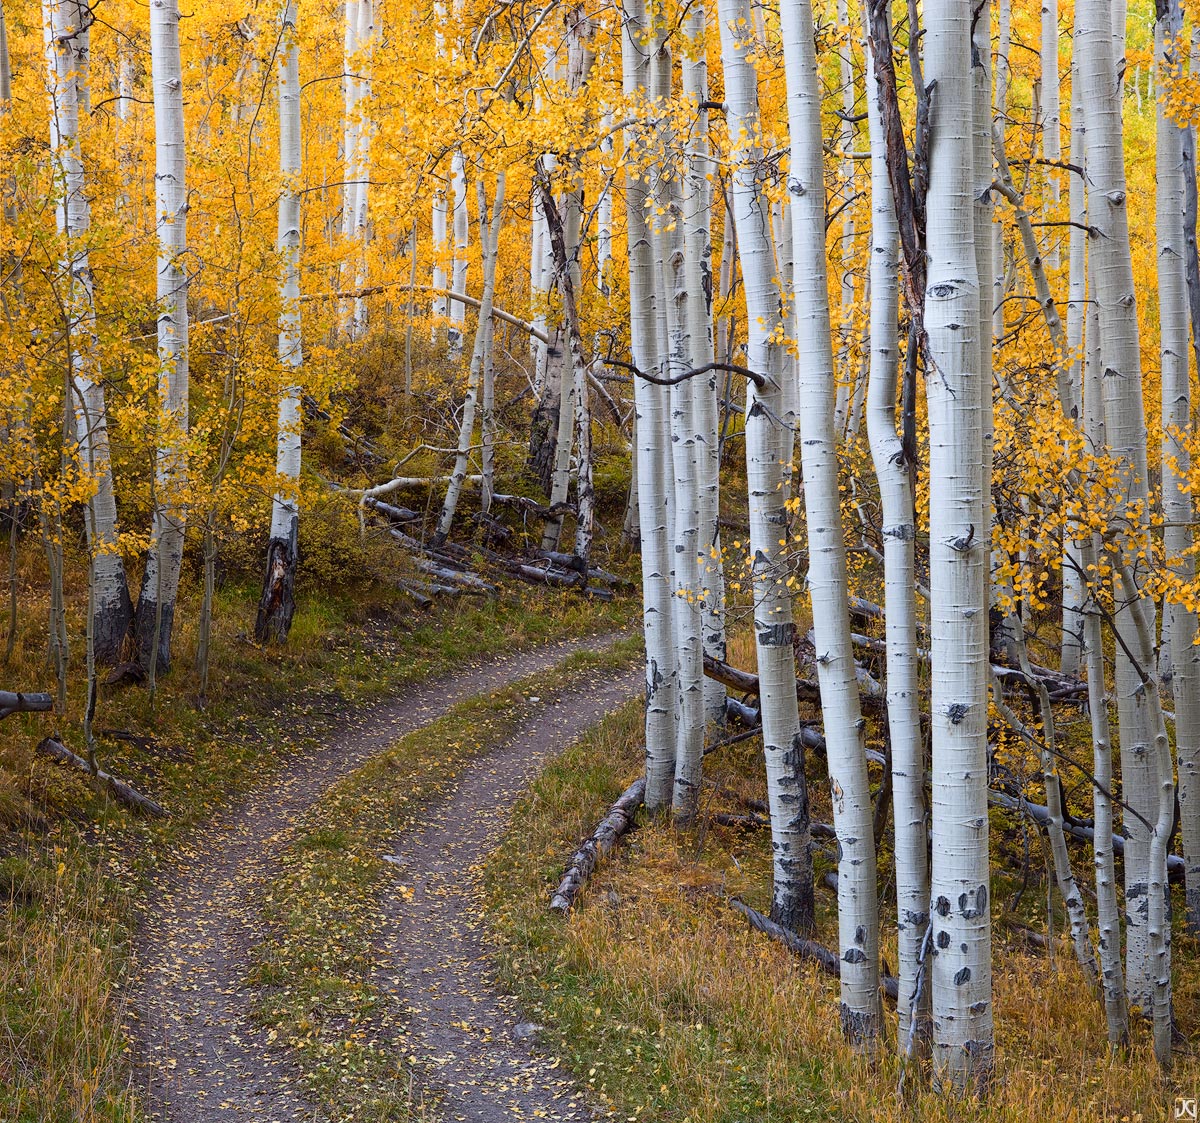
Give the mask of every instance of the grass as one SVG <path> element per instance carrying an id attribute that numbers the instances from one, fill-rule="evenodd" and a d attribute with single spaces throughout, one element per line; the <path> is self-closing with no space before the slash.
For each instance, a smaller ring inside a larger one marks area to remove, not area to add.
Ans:
<path id="1" fill-rule="evenodd" d="M 901 1073 L 894 1057 L 895 1013 L 890 1011 L 888 1045 L 876 1061 L 853 1052 L 839 1035 L 837 983 L 757 934 L 721 901 L 728 893 L 765 908 L 769 882 L 769 841 L 764 834 L 743 834 L 705 822 L 694 834 L 679 834 L 665 824 L 644 824 L 599 872 L 566 922 L 544 906 L 564 856 L 641 766 L 641 714 L 633 705 L 613 716 L 547 768 L 516 811 L 513 826 L 486 873 L 503 979 L 544 1030 L 545 1046 L 571 1060 L 576 1073 L 619 1119 L 679 1123 L 791 1123 L 802 1120 L 1016 1123 L 1059 1121 L 1130 1123 L 1170 1118 L 1175 1096 L 1200 1092 L 1200 1064 L 1191 1046 L 1179 1054 L 1171 1080 L 1158 1076 L 1144 1027 L 1127 1055 L 1109 1056 L 1102 1012 L 1086 990 L 1066 942 L 1037 955 L 995 937 L 997 1080 L 986 1102 L 961 1104 L 931 1093 L 924 1073 L 908 1073 L 903 1098 L 896 1095 Z M 757 744 L 750 742 L 708 758 L 705 772 L 729 791 L 763 796 Z M 1181 935 L 1176 940 L 1176 1014 L 1186 1035 L 1200 1025 L 1195 947 Z M 832 894 L 818 888 L 821 933 L 827 946 L 837 941 Z M 738 802 L 706 789 L 706 809 L 739 810 Z M 895 963 L 894 929 L 884 943 L 885 960 Z M 818 818 L 828 794 L 813 790 Z M 818 872 L 832 856 L 818 855 Z"/>
<path id="2" fill-rule="evenodd" d="M 185 842 L 188 831 L 334 724 L 337 713 L 500 650 L 511 651 L 553 639 L 623 627 L 637 611 L 631 597 L 606 606 L 524 586 L 492 601 L 466 600 L 422 614 L 399 596 L 377 586 L 303 589 L 288 646 L 266 650 L 250 642 L 256 589 L 231 583 L 217 594 L 208 708 L 197 709 L 193 661 L 198 595 L 189 587 L 180 596 L 174 667 L 151 702 L 145 689 L 102 690 L 96 725 L 154 737 L 151 747 L 102 739 L 101 764 L 167 806 L 172 818 L 155 823 L 129 815 L 94 792 L 85 780 L 36 756 L 33 746 L 52 729 L 79 750 L 83 589 L 68 586 L 74 660 L 67 714 L 19 715 L 0 722 L 0 1100 L 4 1123 L 125 1123 L 140 1118 L 124 1024 L 131 938 L 141 896 L 162 859 Z M 44 606 L 28 592 L 42 587 L 35 557 L 22 558 L 23 620 L 13 660 L 3 673 L 6 688 L 47 689 Z"/>
<path id="3" fill-rule="evenodd" d="M 403 1059 L 408 1056 L 401 996 L 375 986 L 372 939 L 383 893 L 411 895 L 380 855 L 388 851 L 398 834 L 418 824 L 424 808 L 475 758 L 512 736 L 528 717 L 527 695 L 548 695 L 594 676 L 598 671 L 628 664 L 640 651 L 640 640 L 629 639 L 602 653 L 578 652 L 554 669 L 454 706 L 445 716 L 408 735 L 337 784 L 307 817 L 302 834 L 286 852 L 282 874 L 267 887 L 265 916 L 270 932 L 258 949 L 251 981 L 259 990 L 255 1015 L 276 1039 L 294 1048 L 313 1101 L 332 1119 L 353 1119 L 367 1123 L 422 1118 L 424 1109 Z"/>

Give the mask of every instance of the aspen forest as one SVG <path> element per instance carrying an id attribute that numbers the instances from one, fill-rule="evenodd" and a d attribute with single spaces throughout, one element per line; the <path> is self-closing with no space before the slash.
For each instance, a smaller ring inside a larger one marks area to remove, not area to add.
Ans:
<path id="1" fill-rule="evenodd" d="M 0 1123 L 429 1123 L 612 1119 L 633 1123 L 1145 1123 L 1196 1119 L 1200 1093 L 1200 213 L 1200 10 L 1188 0 L 254 0 L 225 5 L 186 0 L 0 2 Z"/>

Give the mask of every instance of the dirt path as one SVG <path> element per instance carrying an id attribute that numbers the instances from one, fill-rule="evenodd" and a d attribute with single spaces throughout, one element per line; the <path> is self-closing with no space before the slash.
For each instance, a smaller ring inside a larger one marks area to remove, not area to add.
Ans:
<path id="1" fill-rule="evenodd" d="M 386 957 L 380 974 L 402 987 L 423 1090 L 438 1100 L 438 1119 L 483 1123 L 543 1120 L 583 1121 L 596 1118 L 581 1090 L 555 1060 L 532 1050 L 530 1025 L 520 1023 L 512 1001 L 491 983 L 480 877 L 482 858 L 499 842 L 518 794 L 549 761 L 606 713 L 632 698 L 643 685 L 640 670 L 607 677 L 541 701 L 540 711 L 512 738 L 467 773 L 451 795 L 435 807 L 425 827 L 397 839 L 398 880 L 416 890 L 411 904 L 395 893 L 388 897 L 379 944 Z"/>
<path id="2" fill-rule="evenodd" d="M 311 1112 L 300 1091 L 299 1073 L 284 1050 L 272 1048 L 248 1017 L 248 996 L 242 988 L 257 925 L 257 892 L 277 870 L 279 856 L 303 815 L 333 783 L 406 734 L 442 716 L 453 704 L 552 667 L 574 651 L 605 649 L 618 637 L 607 635 L 543 646 L 418 685 L 403 697 L 360 710 L 315 751 L 291 760 L 262 786 L 221 816 L 179 856 L 179 868 L 167 878 L 139 935 L 137 953 L 141 986 L 137 997 L 143 1078 L 152 1118 L 187 1123 L 229 1120 L 280 1123 L 308 1120 Z"/>

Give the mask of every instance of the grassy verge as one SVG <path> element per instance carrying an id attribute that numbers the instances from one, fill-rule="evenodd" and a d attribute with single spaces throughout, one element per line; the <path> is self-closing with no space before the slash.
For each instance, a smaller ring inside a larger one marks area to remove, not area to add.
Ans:
<path id="1" fill-rule="evenodd" d="M 577 837 L 587 833 L 641 763 L 640 713 L 633 707 L 612 717 L 550 766 L 518 807 L 508 836 L 488 867 L 487 881 L 505 981 L 544 1030 L 548 1048 L 570 1060 L 579 1079 L 591 1085 L 623 1119 L 675 1123 L 788 1123 L 805 1119 L 1012 1123 L 1048 1120 L 1129 1123 L 1169 1118 L 1175 1094 L 1193 1096 L 1200 1085 L 1200 1066 L 1193 1051 L 1180 1054 L 1170 1083 L 1158 1077 L 1144 1029 L 1129 1055 L 1109 1058 L 1101 1009 L 1087 991 L 1066 944 L 1036 955 L 997 940 L 995 964 L 997 1081 L 986 1103 L 964 1105 L 935 1096 L 921 1073 L 911 1073 L 899 1098 L 894 1011 L 889 1012 L 889 1041 L 877 1062 L 853 1053 L 839 1037 L 837 983 L 753 932 L 719 898 L 734 893 L 763 908 L 769 880 L 769 839 L 710 825 L 683 837 L 664 825 L 643 825 L 597 875 L 568 921 L 549 915 L 544 903 L 562 860 Z M 708 759 L 705 771 L 728 791 L 762 796 L 758 749 L 753 741 Z M 1185 1033 L 1197 1026 L 1195 956 L 1177 955 L 1177 1016 Z M 820 888 L 821 932 L 826 945 L 836 942 L 832 895 Z M 707 789 L 708 808 L 737 810 L 737 801 Z M 894 964 L 894 934 L 885 943 L 885 959 Z M 818 853 L 818 869 L 832 857 Z"/>
<path id="2" fill-rule="evenodd" d="M 64 716 L 17 716 L 0 723 L 0 1120 L 32 1123 L 70 1119 L 84 1123 L 124 1123 L 140 1118 L 124 1030 L 130 943 L 140 894 L 162 858 L 184 844 L 188 830 L 330 727 L 339 711 L 501 650 L 512 651 L 540 642 L 622 626 L 637 610 L 632 598 L 608 606 L 523 588 L 487 602 L 467 601 L 423 615 L 392 594 L 359 590 L 308 594 L 302 599 L 287 648 L 268 650 L 245 641 L 253 620 L 254 591 L 228 587 L 220 593 L 208 709 L 196 709 L 193 674 L 195 604 L 181 604 L 175 668 L 152 703 L 144 689 L 103 692 L 96 725 L 154 737 L 150 745 L 102 740 L 103 765 L 168 806 L 173 817 L 161 823 L 131 817 L 94 793 L 82 778 L 36 757 L 32 747 L 54 728 L 76 749 L 82 683 L 73 680 L 70 709 Z M 34 689 L 45 684 L 44 637 L 32 623 L 22 635 L 3 685 Z"/>
<path id="3" fill-rule="evenodd" d="M 408 1073 L 403 1004 L 392 986 L 378 986 L 372 939 L 383 892 L 405 893 L 382 858 L 400 832 L 420 821 L 422 811 L 471 761 L 513 735 L 528 718 L 527 694 L 550 696 L 606 669 L 628 664 L 641 651 L 638 640 L 623 641 L 607 652 L 577 652 L 553 670 L 530 677 L 507 688 L 462 702 L 440 719 L 408 735 L 337 784 L 307 818 L 301 835 L 285 854 L 283 873 L 267 888 L 268 937 L 259 948 L 251 982 L 260 989 L 255 1014 L 273 1038 L 294 1048 L 318 1108 L 334 1120 L 393 1121 L 422 1118 L 423 1106 L 414 1100 Z"/>

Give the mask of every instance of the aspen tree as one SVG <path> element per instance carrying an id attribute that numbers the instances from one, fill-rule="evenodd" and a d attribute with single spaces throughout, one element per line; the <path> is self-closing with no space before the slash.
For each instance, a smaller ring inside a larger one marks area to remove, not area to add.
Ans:
<path id="1" fill-rule="evenodd" d="M 888 173 L 884 130 L 874 67 L 868 62 L 866 73 L 868 128 L 871 154 L 870 373 L 866 410 L 867 431 L 881 496 L 884 564 L 887 712 L 891 749 L 898 943 L 898 1048 L 902 1056 L 927 1052 L 930 1032 L 929 987 L 921 985 L 923 949 L 929 916 L 929 862 L 927 850 L 926 773 L 919 703 L 914 554 L 916 536 L 913 471 L 897 428 L 896 413 L 900 260 L 898 226 Z"/>
<path id="2" fill-rule="evenodd" d="M 1189 317 L 1185 262 L 1184 142 L 1186 129 L 1168 118 L 1162 102 L 1157 107 L 1156 178 L 1157 182 L 1156 221 L 1161 370 L 1163 548 L 1167 564 L 1176 581 L 1185 587 L 1195 582 L 1196 570 L 1193 554 L 1193 510 L 1190 492 L 1184 488 L 1191 464 L 1186 440 L 1191 424 Z M 1178 763 L 1180 824 L 1186 873 L 1187 916 L 1190 926 L 1200 914 L 1200 694 L 1200 650 L 1197 646 L 1197 618 L 1169 594 L 1164 607 L 1163 631 L 1169 636 L 1170 685 L 1174 701 L 1176 748 Z M 1182 33 L 1182 14 L 1177 0 L 1160 0 L 1155 28 L 1156 64 L 1164 77 L 1174 63 L 1176 37 Z"/>
<path id="3" fill-rule="evenodd" d="M 263 593 L 258 608 L 255 631 L 260 642 L 284 642 L 290 629 L 295 606 L 293 590 L 298 552 L 298 491 L 301 462 L 301 388 L 298 381 L 303 360 L 300 299 L 300 202 L 299 183 L 302 156 L 299 69 L 296 0 L 285 0 L 281 16 L 278 89 L 279 103 L 279 156 L 282 182 L 278 207 L 278 250 L 281 260 L 279 339 L 280 385 L 277 424 L 276 471 L 282 485 L 274 496 Z"/>
<path id="4" fill-rule="evenodd" d="M 1041 67 L 1040 104 L 1042 112 L 1042 156 L 1047 162 L 1047 181 L 1049 196 L 1046 202 L 1047 218 L 1052 221 L 1057 218 L 1061 189 L 1059 174 L 1055 165 L 1061 161 L 1061 121 L 1058 23 L 1058 0 L 1041 0 Z M 1051 234 L 1045 255 L 1047 266 L 1052 270 L 1058 270 L 1060 263 L 1059 239 L 1050 226 Z"/>
<path id="5" fill-rule="evenodd" d="M 670 807 L 675 769 L 674 717 L 677 683 L 673 621 L 674 599 L 670 579 L 670 533 L 673 492 L 662 484 L 669 478 L 668 423 L 668 395 L 665 388 L 635 377 L 635 392 L 638 506 L 646 657 L 646 808 L 653 815 Z M 647 191 L 640 165 L 645 156 L 635 125 L 625 129 L 626 190 L 625 194 L 630 300 L 630 340 L 633 364 L 643 371 L 652 368 L 657 352 L 657 328 L 654 301 L 654 262 L 646 214 Z M 647 18 L 644 0 L 623 0 L 622 68 L 624 93 L 629 102 L 643 101 L 648 88 L 650 60 L 646 42 Z"/>
<path id="6" fill-rule="evenodd" d="M 954 0 L 930 0 L 926 3 L 925 80 L 938 90 L 931 109 L 927 225 L 928 273 L 923 317 L 928 339 L 926 386 L 929 433 L 933 861 L 931 875 L 933 957 L 931 966 L 934 1074 L 938 1085 L 964 1094 L 987 1086 L 994 1065 L 987 800 L 988 552 L 988 482 L 984 477 L 984 388 L 981 371 L 979 275 L 974 247 L 971 8 Z"/>
<path id="7" fill-rule="evenodd" d="M 1121 494 L 1132 533 L 1144 542 L 1149 513 L 1148 468 L 1136 299 L 1129 239 L 1123 146 L 1122 101 L 1114 52 L 1114 5 L 1101 0 L 1079 0 L 1076 10 L 1079 81 L 1085 116 L 1085 152 L 1089 191 L 1088 224 L 1098 231 L 1089 246 L 1092 297 L 1098 310 L 1101 386 L 1108 449 L 1119 465 Z M 1139 587 L 1126 588 L 1118 573 L 1113 584 L 1117 607 L 1112 621 L 1118 637 L 1115 666 L 1123 795 L 1130 813 L 1125 814 L 1126 984 L 1131 1004 L 1151 1009 L 1152 988 L 1148 941 L 1151 827 L 1156 818 L 1154 734 L 1150 700 L 1141 686 L 1136 664 L 1153 666 L 1153 653 L 1141 649 L 1135 612 L 1143 598 Z"/>
<path id="8" fill-rule="evenodd" d="M 808 545 L 807 583 L 810 596 L 835 830 L 838 838 L 838 915 L 842 1029 L 849 1039 L 869 1047 L 882 1030 L 882 1012 L 879 985 L 878 911 L 871 797 L 865 753 L 865 721 L 861 714 L 849 619 L 845 545 L 841 519 L 835 415 L 837 381 L 832 344 L 826 265 L 825 203 L 820 116 L 821 88 L 817 69 L 811 0 L 782 0 L 780 14 L 786 78 L 791 157 L 787 183 L 795 260 L 793 287 L 799 376 L 798 410 Z"/>
<path id="9" fill-rule="evenodd" d="M 76 456 L 96 491 L 85 508 L 90 560 L 92 596 L 91 626 L 96 660 L 103 662 L 117 660 L 130 628 L 132 609 L 119 542 L 116 504 L 111 470 L 107 404 L 99 366 L 94 288 L 89 255 L 91 206 L 80 147 L 79 112 L 86 103 L 86 69 L 79 66 L 78 47 L 73 45 L 86 17 L 74 0 L 46 0 L 42 11 L 48 73 L 47 87 L 50 100 L 50 145 L 55 175 L 57 229 L 63 244 L 62 272 L 69 286 L 65 304 L 69 321 L 65 337 L 70 373 L 71 397 L 69 408 L 73 419 Z"/>
<path id="10" fill-rule="evenodd" d="M 808 804 L 796 693 L 792 610 L 782 566 L 782 546 L 787 524 L 777 430 L 785 407 L 781 348 L 771 337 L 781 315 L 771 247 L 769 210 L 764 193 L 757 77 L 752 61 L 752 16 L 749 0 L 719 0 L 718 9 L 726 98 L 725 113 L 732 155 L 731 204 L 741 261 L 747 316 L 746 365 L 762 377 L 763 385 L 747 382 L 745 440 L 749 497 L 755 634 L 774 861 L 772 919 L 790 929 L 809 932 L 813 925 L 813 895 Z"/>
<path id="11" fill-rule="evenodd" d="M 473 443 L 476 414 L 486 355 L 488 328 L 491 322 L 495 288 L 499 235 L 504 205 L 505 173 L 498 172 L 490 228 L 488 223 L 485 187 L 481 168 L 477 185 L 480 231 L 484 273 L 477 328 L 471 357 L 465 401 L 463 405 L 456 458 L 433 540 L 435 544 L 443 544 L 449 536 L 461 491 L 467 475 L 469 459 Z"/>
<path id="12" fill-rule="evenodd" d="M 189 367 L 188 348 L 187 202 L 184 103 L 180 53 L 178 0 L 150 0 L 151 58 L 155 116 L 157 267 L 160 436 L 155 468 L 155 507 L 152 537 L 134 624 L 140 659 L 150 670 L 152 684 L 155 671 L 169 669 L 172 627 L 183 556 L 187 470 L 185 441 L 188 430 Z"/>

